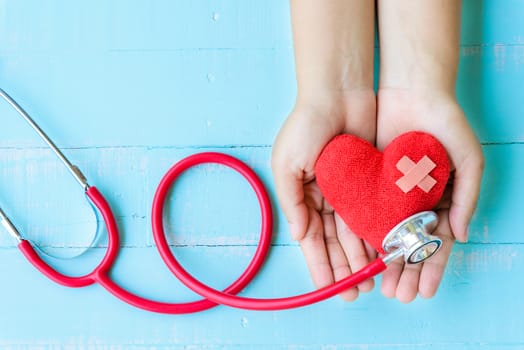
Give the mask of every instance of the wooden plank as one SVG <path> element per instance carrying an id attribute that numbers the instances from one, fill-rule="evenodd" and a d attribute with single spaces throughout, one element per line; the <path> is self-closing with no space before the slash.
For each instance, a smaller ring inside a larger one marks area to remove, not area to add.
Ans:
<path id="1" fill-rule="evenodd" d="M 292 50 L 284 51 L 250 51 L 122 52 L 97 55 L 8 55 L 0 58 L 9 67 L 3 85 L 54 138 L 59 145 L 65 147 L 231 145 L 271 145 L 276 134 L 292 105 L 295 91 L 292 67 Z M 509 142 L 524 142 L 524 120 L 517 117 L 524 91 L 519 87 L 524 78 L 524 46 L 502 46 L 483 48 L 463 49 L 458 85 L 459 100 L 482 142 L 494 143 Z M 0 102 L 0 111 L 9 122 L 5 137 L 0 141 L 0 145 L 12 147 L 41 145 L 38 141 L 5 105 Z"/>
<path id="2" fill-rule="evenodd" d="M 44 52 L 110 50 L 167 50 L 219 48 L 270 48 L 291 46 L 291 37 L 288 2 L 279 0 L 259 1 L 240 1 L 230 0 L 217 2 L 210 0 L 182 1 L 160 0 L 152 2 L 117 0 L 110 1 L 94 0 L 88 3 L 75 3 L 65 0 L 51 0 L 44 3 L 27 1 L 2 1 L 0 9 L 1 22 L 0 29 L 0 37 L 4 38 L 0 52 Z"/>
<path id="3" fill-rule="evenodd" d="M 524 198 L 524 186 L 520 185 L 520 179 L 522 171 L 524 155 L 524 147 L 520 144 L 510 144 L 508 145 L 495 145 L 483 147 L 486 160 L 486 164 L 478 207 L 470 225 L 470 241 L 477 243 L 487 243 L 491 242 L 513 244 L 523 244 L 521 238 L 524 231 L 524 217 L 522 213 L 522 207 L 521 198 Z"/>
<path id="4" fill-rule="evenodd" d="M 1 163 L 6 165 L 0 171 L 2 199 L 2 206 L 15 223 L 19 223 L 21 232 L 27 233 L 27 237 L 54 247 L 84 246 L 92 237 L 96 224 L 95 218 L 86 202 L 81 189 L 49 151 L 40 149 L 11 149 L 0 152 Z M 256 243 L 260 224 L 258 204 L 250 187 L 240 176 L 231 170 L 216 166 L 205 166 L 183 176 L 180 180 L 180 190 L 175 191 L 176 202 L 172 206 L 171 225 L 185 236 L 179 243 L 187 245 L 204 244 L 229 244 L 252 245 Z M 68 150 L 67 154 L 82 169 L 92 185 L 96 185 L 104 193 L 111 204 L 123 231 L 123 246 L 147 246 L 152 244 L 150 225 L 150 210 L 154 192 L 161 178 L 171 165 L 182 158 L 200 150 L 168 148 L 150 149 L 111 148 L 107 149 Z M 239 157 L 255 169 L 266 183 L 270 184 L 269 148 L 247 148 L 216 149 Z M 1 245 L 13 246 L 14 242 L 3 233 L 0 237 Z M 205 210 L 207 219 L 202 221 L 202 214 Z"/>
<path id="5" fill-rule="evenodd" d="M 524 92 L 520 85 L 524 78 L 524 45 L 517 45 L 509 46 L 501 45 L 497 46 L 461 48 L 461 57 L 457 87 L 457 94 L 461 105 L 480 140 L 485 143 L 523 142 L 524 138 L 524 119 L 520 117 L 519 107 L 516 102 L 524 99 Z"/>
<path id="6" fill-rule="evenodd" d="M 483 46 L 488 46 L 505 44 L 514 45 L 522 45 L 524 42 L 524 27 L 522 21 L 522 13 L 520 10 L 524 4 L 522 0 L 505 0 L 501 1 L 493 0 L 464 0 L 462 8 L 462 21 L 461 44 L 468 46 L 476 45 Z"/>
<path id="7" fill-rule="evenodd" d="M 157 315 L 132 308 L 120 302 L 98 287 L 67 289 L 53 284 L 36 272 L 15 249 L 4 249 L 0 255 L 0 274 L 4 283 L 2 294 L 1 340 L 0 346 L 18 348 L 27 345 L 86 347 L 102 349 L 112 346 L 190 346 L 214 349 L 254 346 L 270 348 L 287 345 L 307 348 L 313 346 L 335 346 L 415 349 L 424 346 L 457 348 L 499 344 L 513 349 L 524 345 L 522 316 L 524 303 L 520 295 L 520 281 L 516 275 L 524 269 L 523 245 L 458 245 L 453 254 L 438 295 L 432 300 L 418 300 L 408 305 L 385 299 L 377 291 L 363 296 L 355 303 L 345 303 L 337 298 L 309 307 L 291 311 L 271 312 L 253 312 L 221 307 L 199 314 L 182 316 Z M 192 296 L 179 289 L 179 283 L 165 270 L 154 248 L 125 248 L 113 274 L 117 281 L 142 295 L 169 300 L 189 300 Z M 299 247 L 274 247 L 270 258 L 259 277 L 243 294 L 251 296 L 275 297 L 306 291 L 312 287 Z M 185 266 L 190 266 L 193 273 L 215 286 L 222 287 L 236 275 L 249 258 L 251 247 L 192 247 L 177 248 L 176 252 Z"/>
<path id="8" fill-rule="evenodd" d="M 0 52 L 44 52 L 109 50 L 178 50 L 190 49 L 288 48 L 292 46 L 288 1 L 277 0 L 257 1 L 238 1 L 230 0 L 218 2 L 210 0 L 182 1 L 157 0 L 153 3 L 147 2 L 116 0 L 111 1 L 95 0 L 88 3 L 75 3 L 64 0 L 51 0 L 44 2 L 18 1 L 3 1 L 0 5 L 0 37 L 4 38 Z M 522 7 L 522 0 L 464 0 L 462 14 L 462 45 L 522 44 L 524 36 L 520 12 L 516 9 Z"/>
<path id="9" fill-rule="evenodd" d="M 9 149 L 0 152 L 0 163 L 5 164 L 0 171 L 1 204 L 27 237 L 50 248 L 88 247 L 96 230 L 96 221 L 77 184 L 49 151 L 40 149 Z M 194 169 L 183 175 L 175 188 L 169 204 L 167 226 L 171 243 L 179 245 L 255 245 L 258 241 L 260 214 L 255 196 L 246 181 L 233 171 L 217 165 L 209 165 Z M 121 228 L 124 246 L 145 247 L 153 244 L 150 225 L 150 209 L 157 184 L 171 165 L 185 156 L 201 151 L 201 149 L 155 148 L 102 148 L 94 149 L 67 150 L 67 154 L 81 167 L 92 185 L 96 185 L 106 196 L 114 210 Z M 484 146 L 487 164 L 478 209 L 471 226 L 470 241 L 476 243 L 524 243 L 520 228 L 524 226 L 524 218 L 521 214 L 520 200 L 524 195 L 524 185 L 519 181 L 524 157 L 524 146 L 519 144 Z M 240 148 L 206 149 L 224 152 L 238 157 L 254 168 L 266 185 L 271 196 L 276 216 L 274 244 L 281 245 L 295 244 L 290 239 L 284 217 L 278 206 L 274 191 L 270 167 L 270 149 L 265 147 L 244 147 Z M 5 234 L 0 234 L 0 247 L 13 247 L 14 241 Z M 66 249 L 55 254 L 73 254 L 82 250 Z M 106 243 L 101 239 L 99 247 Z"/>
<path id="10" fill-rule="evenodd" d="M 295 89 L 291 51 L 256 51 L 118 52 L 102 54 L 27 55 L 21 54 L 0 56 L 0 61 L 9 67 L 3 86 L 51 134 L 59 146 L 86 147 L 124 146 L 247 145 L 271 144 L 276 133 L 291 107 Z M 17 147 L 41 145 L 33 135 L 26 133 L 27 127 L 0 102 L 0 112 L 9 118 L 9 130 L 0 145 Z"/>

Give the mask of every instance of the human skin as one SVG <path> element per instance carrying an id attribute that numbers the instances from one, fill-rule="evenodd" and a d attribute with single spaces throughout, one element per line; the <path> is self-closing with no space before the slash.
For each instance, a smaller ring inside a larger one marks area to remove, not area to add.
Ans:
<path id="1" fill-rule="evenodd" d="M 292 238 L 299 242 L 314 283 L 318 288 L 328 285 L 345 277 L 364 266 L 374 254 L 371 249 L 366 249 L 362 241 L 354 236 L 323 198 L 315 182 L 314 165 L 322 149 L 335 136 L 342 133 L 350 133 L 374 142 L 376 131 L 376 98 L 373 88 L 374 1 L 365 0 L 291 0 L 291 10 L 297 83 L 297 96 L 295 106 L 278 134 L 273 147 L 272 166 L 276 188 L 280 203 L 288 222 Z M 374 287 L 371 280 L 341 294 L 345 300 L 354 300 L 360 291 L 369 291 Z"/>
<path id="2" fill-rule="evenodd" d="M 437 211 L 440 221 L 435 233 L 444 240 L 443 248 L 431 259 L 420 265 L 404 265 L 401 260 L 393 263 L 383 275 L 381 288 L 384 295 L 397 298 L 403 302 L 410 302 L 418 295 L 431 298 L 436 292 L 442 278 L 454 240 L 467 241 L 468 234 L 467 229 L 477 203 L 484 164 L 484 159 L 480 145 L 456 99 L 455 89 L 459 59 L 460 17 L 461 2 L 456 0 L 433 0 L 429 1 L 407 0 L 378 0 L 378 9 L 380 48 L 380 72 L 378 93 L 377 128 L 376 140 L 378 149 L 383 149 L 394 137 L 411 130 L 420 130 L 430 133 L 439 139 L 446 149 L 452 166 L 451 180 Z"/>
<path id="3" fill-rule="evenodd" d="M 433 297 L 439 285 L 455 238 L 465 242 L 467 238 L 467 228 L 477 201 L 483 166 L 483 158 L 480 146 L 456 101 L 455 86 L 457 70 L 460 21 L 460 2 L 455 0 L 378 0 L 378 12 L 380 47 L 380 80 L 377 98 L 373 89 L 374 1 L 362 0 L 319 1 L 313 0 L 291 0 L 291 9 L 297 82 L 297 98 L 294 108 L 278 134 L 273 148 L 272 165 L 277 193 L 282 208 L 288 221 L 292 238 L 299 242 L 315 285 L 321 287 L 342 279 L 367 264 L 377 255 L 368 245 L 352 233 L 324 199 L 315 182 L 314 165 L 323 147 L 335 136 L 342 133 L 354 134 L 376 144 L 381 150 L 395 137 L 406 131 L 419 130 L 431 133 L 441 141 L 446 149 L 453 167 L 452 179 L 437 210 L 440 220 L 436 232 L 444 241 L 442 249 L 424 264 L 406 266 L 401 262 L 394 262 L 383 275 L 381 288 L 384 295 L 409 303 L 418 293 L 423 297 Z M 374 283 L 370 280 L 342 294 L 344 300 L 355 300 L 359 293 L 371 290 Z"/>

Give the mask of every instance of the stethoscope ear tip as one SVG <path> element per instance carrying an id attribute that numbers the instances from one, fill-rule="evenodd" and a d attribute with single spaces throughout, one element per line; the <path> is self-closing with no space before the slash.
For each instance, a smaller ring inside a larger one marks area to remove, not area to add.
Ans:
<path id="1" fill-rule="evenodd" d="M 401 252 L 404 257 L 405 262 L 409 264 L 418 264 L 428 259 L 438 251 L 442 244 L 441 238 L 429 234 L 434 231 L 438 223 L 438 218 L 435 212 L 429 211 L 425 211 L 413 215 L 405 219 L 391 230 L 386 236 L 383 241 L 383 248 L 386 253 L 391 253 L 397 250 Z"/>

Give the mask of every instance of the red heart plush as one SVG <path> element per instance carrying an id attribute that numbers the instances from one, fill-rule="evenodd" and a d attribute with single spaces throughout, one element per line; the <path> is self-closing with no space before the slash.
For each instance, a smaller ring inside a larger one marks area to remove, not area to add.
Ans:
<path id="1" fill-rule="evenodd" d="M 391 229 L 407 217 L 419 212 L 432 209 L 441 198 L 449 176 L 450 166 L 446 151 L 439 141 L 431 135 L 423 132 L 413 131 L 398 136 L 381 152 L 368 142 L 353 135 L 341 135 L 334 138 L 324 149 L 319 157 L 315 166 L 316 181 L 325 198 L 353 232 L 369 243 L 379 252 L 383 254 L 382 241 Z"/>

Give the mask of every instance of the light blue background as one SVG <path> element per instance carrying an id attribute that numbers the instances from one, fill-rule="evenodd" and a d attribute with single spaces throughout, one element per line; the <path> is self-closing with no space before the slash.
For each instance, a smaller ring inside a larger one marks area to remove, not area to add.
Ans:
<path id="1" fill-rule="evenodd" d="M 122 233 L 122 251 L 112 276 L 126 287 L 145 296 L 175 301 L 195 298 L 167 271 L 154 247 L 150 226 L 150 208 L 154 191 L 165 170 L 182 157 L 203 150 L 218 150 L 241 158 L 258 172 L 275 198 L 270 169 L 270 155 L 273 138 L 292 105 L 295 92 L 293 58 L 288 1 L 230 1 L 0 0 L 0 85 L 17 99 L 107 198 L 115 210 Z M 0 233 L 0 349 L 378 349 L 524 349 L 524 213 L 524 164 L 524 0 L 465 0 L 463 7 L 461 59 L 458 89 L 459 99 L 484 146 L 487 163 L 479 208 L 473 219 L 469 244 L 455 247 L 437 297 L 405 305 L 384 298 L 377 290 L 350 304 L 337 298 L 298 310 L 275 312 L 253 312 L 220 307 L 195 315 L 173 316 L 148 313 L 122 303 L 97 286 L 74 290 L 52 284 L 24 260 L 10 236 Z M 5 103 L 0 103 L 0 203 L 25 235 L 56 255 L 67 256 L 84 249 L 92 239 L 97 223 L 76 184 L 35 135 Z M 215 287 L 226 287 L 246 265 L 256 245 L 259 221 L 256 199 L 236 173 L 216 166 L 203 166 L 183 176 L 174 192 L 168 225 L 177 232 L 169 237 L 185 267 Z M 299 247 L 289 239 L 282 213 L 275 207 L 277 218 L 273 250 L 260 276 L 242 293 L 251 296 L 284 296 L 313 289 Z M 100 260 L 105 243 L 103 238 L 94 249 L 74 260 L 50 260 L 59 270 L 75 274 L 88 271 Z"/>

